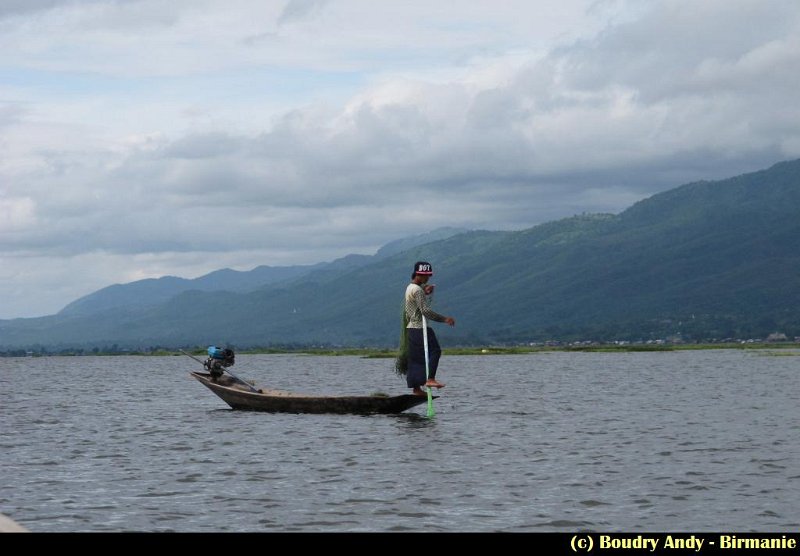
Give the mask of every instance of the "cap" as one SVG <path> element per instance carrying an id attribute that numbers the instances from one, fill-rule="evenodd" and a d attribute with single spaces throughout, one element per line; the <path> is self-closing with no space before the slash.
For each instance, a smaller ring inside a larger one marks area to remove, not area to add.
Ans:
<path id="1" fill-rule="evenodd" d="M 415 263 L 414 272 L 415 274 L 424 275 L 432 275 L 433 273 L 431 264 L 427 262 L 423 261 L 419 261 Z"/>

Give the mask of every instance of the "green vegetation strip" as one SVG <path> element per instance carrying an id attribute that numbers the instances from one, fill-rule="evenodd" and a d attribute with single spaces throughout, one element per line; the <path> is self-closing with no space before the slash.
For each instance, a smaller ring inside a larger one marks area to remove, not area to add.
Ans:
<path id="1" fill-rule="evenodd" d="M 709 343 L 687 344 L 616 344 L 520 346 L 452 347 L 443 349 L 444 355 L 507 355 L 552 352 L 658 352 L 717 349 L 764 350 L 759 355 L 772 356 L 787 356 L 800 355 L 791 351 L 800 349 L 800 343 L 794 342 L 773 343 L 769 342 L 753 343 Z M 238 349 L 232 346 L 238 355 L 261 354 L 287 354 L 317 356 L 353 356 L 379 359 L 396 357 L 397 352 L 396 348 L 309 348 L 295 347 Z M 89 356 L 93 355 L 110 356 L 138 355 L 157 356 L 182 356 L 179 351 L 166 348 L 161 348 L 150 351 L 134 350 L 116 351 L 94 350 L 90 351 L 78 350 L 65 350 L 50 352 L 33 352 L 17 351 L 4 353 L 0 351 L 0 356 L 46 356 L 50 355 L 73 356 Z M 184 348 L 184 351 L 200 357 L 205 357 L 207 347 Z"/>

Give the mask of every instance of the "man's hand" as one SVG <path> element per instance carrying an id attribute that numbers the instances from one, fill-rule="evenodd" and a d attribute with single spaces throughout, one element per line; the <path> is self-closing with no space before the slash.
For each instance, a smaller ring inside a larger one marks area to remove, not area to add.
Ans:
<path id="1" fill-rule="evenodd" d="M 451 326 L 455 326 L 455 319 L 451 317 L 446 317 L 444 322 L 449 325 Z"/>
<path id="2" fill-rule="evenodd" d="M 423 289 L 425 294 L 427 295 L 431 295 L 433 293 L 435 286 L 435 284 L 431 284 L 429 285 L 425 285 Z"/>

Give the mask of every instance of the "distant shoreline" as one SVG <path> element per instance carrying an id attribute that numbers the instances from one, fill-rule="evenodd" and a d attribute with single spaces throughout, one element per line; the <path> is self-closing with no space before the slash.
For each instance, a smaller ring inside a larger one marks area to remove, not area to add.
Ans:
<path id="1" fill-rule="evenodd" d="M 736 342 L 734 343 L 695 343 L 655 344 L 621 343 L 601 344 L 512 346 L 476 346 L 443 348 L 444 355 L 505 355 L 556 352 L 660 352 L 727 349 L 750 350 L 783 350 L 800 349 L 800 342 Z M 394 358 L 397 353 L 397 348 L 343 348 L 255 348 L 236 350 L 236 355 L 271 354 L 283 354 L 329 356 L 359 356 L 365 358 Z M 179 350 L 161 349 L 151 351 L 123 350 L 106 352 L 102 351 L 66 350 L 31 353 L 21 353 L 17 350 L 0 353 L 0 357 L 31 357 L 64 356 L 88 357 L 95 356 L 184 356 Z M 193 348 L 185 350 L 196 356 L 206 356 L 206 348 Z M 778 355 L 795 355 L 792 353 L 781 353 Z"/>
<path id="2" fill-rule="evenodd" d="M 506 346 L 468 347 L 443 348 L 443 355 L 501 355 L 560 352 L 658 352 L 725 349 L 738 349 L 742 350 L 767 349 L 783 350 L 788 349 L 800 349 L 800 343 L 783 343 L 715 344 L 710 343 L 702 344 L 648 345 L 623 345 L 607 344 L 572 346 Z M 358 355 L 369 358 L 387 358 L 396 356 L 397 350 L 344 348 L 340 349 L 300 350 L 282 353 L 335 356 L 346 355 Z M 273 353 L 254 350 L 252 351 L 242 351 L 243 354 L 258 353 Z"/>

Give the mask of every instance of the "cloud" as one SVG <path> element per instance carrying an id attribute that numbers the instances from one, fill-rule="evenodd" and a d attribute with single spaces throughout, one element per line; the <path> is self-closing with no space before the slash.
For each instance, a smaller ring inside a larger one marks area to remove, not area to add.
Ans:
<path id="1" fill-rule="evenodd" d="M 6 0 L 0 4 L 0 19 L 7 17 L 19 16 L 48 10 L 65 4 L 64 0 Z"/>
<path id="2" fill-rule="evenodd" d="M 794 2 L 719 1 L 571 2 L 536 11 L 523 1 L 508 12 L 465 1 L 458 12 L 427 3 L 365 5 L 357 2 L 232 3 L 222 12 L 213 4 L 141 2 L 72 2 L 60 7 L 63 26 L 48 40 L 25 31 L 23 11 L 0 22 L 8 32 L 0 40 L 17 55 L 0 54 L 0 137 L 0 255 L 9 270 L 0 280 L 21 293 L 20 276 L 32 287 L 51 288 L 56 275 L 66 284 L 53 291 L 88 292 L 113 282 L 164 274 L 193 276 L 225 266 L 243 269 L 263 264 L 309 264 L 353 252 L 370 253 L 389 240 L 442 226 L 516 230 L 582 212 L 617 212 L 647 195 L 694 180 L 724 178 L 800 155 L 800 112 L 794 100 L 800 79 L 800 7 Z M 20 293 L 21 302 L 6 315 L 23 315 L 26 307 L 55 305 Z M 36 16 L 45 26 L 56 24 L 44 3 Z M 153 55 L 140 55 L 142 36 L 153 46 Z M 37 264 L 48 278 L 34 279 Z M 536 42 L 540 29 L 551 42 Z"/>
<path id="3" fill-rule="evenodd" d="M 278 18 L 277 22 L 279 26 L 305 19 L 323 8 L 330 0 L 289 0 Z"/>

